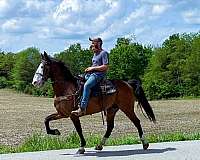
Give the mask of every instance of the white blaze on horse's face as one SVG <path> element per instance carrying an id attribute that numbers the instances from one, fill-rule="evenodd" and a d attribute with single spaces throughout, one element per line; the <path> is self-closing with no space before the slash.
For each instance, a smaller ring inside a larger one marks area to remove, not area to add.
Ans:
<path id="1" fill-rule="evenodd" d="M 32 84 L 35 86 L 38 86 L 39 87 L 43 85 L 44 83 L 44 76 L 43 78 L 44 74 L 43 76 L 44 69 L 43 71 L 44 67 L 44 65 L 42 62 L 38 67 L 33 78 Z"/>

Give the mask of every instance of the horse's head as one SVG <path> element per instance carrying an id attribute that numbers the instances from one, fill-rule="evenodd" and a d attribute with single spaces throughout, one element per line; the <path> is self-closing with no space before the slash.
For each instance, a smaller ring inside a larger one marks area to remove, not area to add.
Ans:
<path id="1" fill-rule="evenodd" d="M 71 82 L 76 85 L 76 79 L 72 74 L 68 68 L 63 62 L 59 61 L 56 60 L 48 56 L 46 52 L 44 50 L 44 54 L 41 54 L 41 62 L 37 69 L 33 78 L 32 84 L 39 87 L 43 85 L 45 81 L 47 81 L 48 78 L 50 78 L 52 82 L 56 82 L 54 81 L 61 82 Z"/>
<path id="2" fill-rule="evenodd" d="M 51 60 L 50 58 L 44 50 L 44 54 L 45 55 L 41 54 L 41 62 L 37 69 L 33 78 L 32 84 L 35 86 L 39 86 L 39 87 L 43 85 L 46 80 L 47 82 L 47 80 L 50 76 L 50 70 Z"/>

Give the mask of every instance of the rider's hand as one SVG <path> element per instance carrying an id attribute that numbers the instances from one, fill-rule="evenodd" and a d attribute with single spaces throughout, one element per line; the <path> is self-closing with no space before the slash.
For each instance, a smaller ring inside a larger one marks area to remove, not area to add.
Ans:
<path id="1" fill-rule="evenodd" d="M 94 71 L 94 67 L 89 67 L 85 69 L 85 72 L 89 72 Z"/>

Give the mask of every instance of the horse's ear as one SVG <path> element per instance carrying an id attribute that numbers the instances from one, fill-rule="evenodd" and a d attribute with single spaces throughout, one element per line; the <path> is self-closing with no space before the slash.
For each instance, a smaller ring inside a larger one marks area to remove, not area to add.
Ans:
<path id="1" fill-rule="evenodd" d="M 44 60 L 44 56 L 41 52 L 40 56 L 41 54 L 41 59 Z"/>
<path id="2" fill-rule="evenodd" d="M 45 60 L 49 62 L 50 62 L 50 59 L 46 51 L 44 51 L 44 60 Z"/>
<path id="3" fill-rule="evenodd" d="M 90 38 L 92 37 L 89 37 L 89 41 L 94 41 Z"/>
<path id="4" fill-rule="evenodd" d="M 48 56 L 47 52 L 45 51 L 44 50 L 44 55 L 45 57 Z"/>

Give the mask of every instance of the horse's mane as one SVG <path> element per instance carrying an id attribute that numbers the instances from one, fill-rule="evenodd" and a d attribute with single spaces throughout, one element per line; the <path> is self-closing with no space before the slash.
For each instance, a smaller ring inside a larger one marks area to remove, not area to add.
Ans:
<path id="1" fill-rule="evenodd" d="M 64 75 L 64 80 L 69 81 L 76 85 L 77 85 L 76 79 L 71 72 L 68 66 L 63 62 L 59 60 L 60 61 L 53 59 L 51 60 L 53 61 L 58 64 L 58 65 L 62 71 L 62 72 Z"/>

